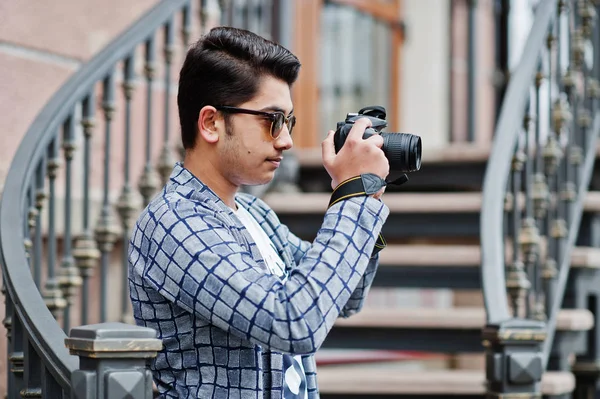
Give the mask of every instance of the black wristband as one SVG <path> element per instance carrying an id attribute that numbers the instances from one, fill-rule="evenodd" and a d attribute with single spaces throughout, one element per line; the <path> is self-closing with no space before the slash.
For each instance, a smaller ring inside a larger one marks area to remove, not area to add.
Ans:
<path id="1" fill-rule="evenodd" d="M 376 193 L 387 184 L 385 180 L 374 174 L 369 173 L 353 177 L 339 184 L 334 191 L 329 202 L 328 208 L 340 201 L 348 198 L 371 195 Z M 383 249 L 385 248 L 387 244 L 382 234 L 380 233 L 375 244 L 371 257 L 373 257 Z"/>
<path id="2" fill-rule="evenodd" d="M 386 184 L 385 180 L 374 174 L 368 173 L 369 174 L 364 174 L 350 178 L 341 183 L 334 189 L 328 207 L 330 207 L 339 201 L 348 198 L 365 195 L 373 195 L 383 188 Z"/>

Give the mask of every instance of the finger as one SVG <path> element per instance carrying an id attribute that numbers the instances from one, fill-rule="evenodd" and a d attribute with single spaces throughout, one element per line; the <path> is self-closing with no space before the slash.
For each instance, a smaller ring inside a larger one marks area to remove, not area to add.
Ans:
<path id="1" fill-rule="evenodd" d="M 379 148 L 382 148 L 384 144 L 384 140 L 382 136 L 378 134 L 375 134 L 367 139 L 366 141 L 367 141 L 374 144 L 375 145 Z"/>
<path id="2" fill-rule="evenodd" d="M 372 126 L 371 120 L 367 118 L 360 118 L 354 123 L 348 135 L 348 139 L 357 141 L 362 139 L 364 132 L 367 128 Z"/>
<path id="3" fill-rule="evenodd" d="M 334 139 L 334 131 L 329 129 L 328 135 L 322 143 L 322 155 L 323 163 L 326 164 L 332 161 L 336 154 L 335 152 Z"/>

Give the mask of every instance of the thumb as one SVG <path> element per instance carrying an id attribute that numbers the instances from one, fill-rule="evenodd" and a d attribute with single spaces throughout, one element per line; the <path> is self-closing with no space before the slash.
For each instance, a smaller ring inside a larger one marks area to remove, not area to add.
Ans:
<path id="1" fill-rule="evenodd" d="M 328 135 L 322 143 L 322 159 L 325 164 L 331 162 L 336 155 L 335 151 L 334 138 L 334 131 L 329 129 Z"/>

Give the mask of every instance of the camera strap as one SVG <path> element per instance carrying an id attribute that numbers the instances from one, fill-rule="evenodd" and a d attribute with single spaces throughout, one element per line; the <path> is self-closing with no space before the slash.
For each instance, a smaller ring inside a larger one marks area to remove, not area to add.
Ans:
<path id="1" fill-rule="evenodd" d="M 386 181 L 380 177 L 372 173 L 368 173 L 353 177 L 346 180 L 338 185 L 333 192 L 329 203 L 328 208 L 332 206 L 338 202 L 349 198 L 368 195 L 373 195 L 387 185 Z M 387 245 L 383 235 L 380 233 L 375 244 L 371 257 L 373 257 Z"/>
<path id="2" fill-rule="evenodd" d="M 409 180 L 407 175 L 405 174 L 402 175 L 394 180 L 390 181 L 386 181 L 386 184 L 389 185 L 395 185 L 399 186 L 405 183 Z"/>

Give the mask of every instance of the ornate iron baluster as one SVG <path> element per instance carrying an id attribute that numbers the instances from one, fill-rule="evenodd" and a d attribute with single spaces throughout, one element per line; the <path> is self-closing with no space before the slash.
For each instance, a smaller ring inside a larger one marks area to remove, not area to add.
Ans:
<path id="1" fill-rule="evenodd" d="M 525 166 L 524 170 L 525 174 L 524 188 L 525 200 L 525 213 L 519 233 L 518 241 L 526 270 L 530 271 L 530 281 L 533 281 L 533 306 L 530 305 L 532 317 L 537 320 L 544 320 L 545 316 L 543 307 L 537 300 L 539 295 L 538 272 L 536 265 L 539 253 L 539 244 L 540 240 L 539 231 L 534 218 L 533 209 L 533 183 L 532 179 L 533 173 L 533 165 L 532 152 L 530 149 L 530 134 L 532 117 L 527 113 L 524 118 L 523 124 L 525 147 L 523 154 L 525 162 Z"/>
<path id="2" fill-rule="evenodd" d="M 63 390 L 62 388 L 55 378 L 48 369 L 48 367 L 43 366 L 41 378 L 41 382 L 43 398 L 59 398 L 64 397 Z"/>
<path id="3" fill-rule="evenodd" d="M 548 277 L 546 281 L 546 309 L 551 309 L 555 296 L 555 280 L 550 278 L 558 273 L 558 267 L 562 257 L 562 244 L 568 233 L 561 198 L 565 169 L 563 164 L 567 155 L 562 146 L 561 140 L 565 137 L 561 133 L 570 115 L 567 104 L 562 93 L 565 83 L 569 84 L 569 79 L 565 80 L 562 74 L 562 56 L 563 50 L 561 44 L 562 33 L 561 19 L 566 9 L 566 2 L 559 2 L 556 24 L 556 60 L 553 78 L 557 87 L 556 97 L 550 97 L 550 104 L 553 104 L 550 116 L 550 125 L 551 129 L 550 136 L 544 151 L 545 167 L 550 184 L 553 201 L 552 212 L 549 212 L 547 221 L 549 232 L 548 256 L 545 267 L 545 273 Z"/>
<path id="4" fill-rule="evenodd" d="M 192 14 L 191 9 L 189 4 L 183 8 L 182 13 L 182 21 L 181 32 L 183 44 L 185 49 L 187 50 L 191 34 L 192 20 Z"/>
<path id="5" fill-rule="evenodd" d="M 27 208 L 27 216 L 24 220 L 24 226 L 25 230 L 24 239 L 24 247 L 25 247 L 28 264 L 31 271 L 32 263 L 32 259 L 33 242 L 31 238 L 32 231 L 35 226 L 35 222 L 37 215 L 37 210 L 35 207 L 35 186 L 33 181 L 29 187 L 27 193 L 26 199 L 27 203 L 25 205 Z"/>
<path id="6" fill-rule="evenodd" d="M 155 63 L 156 53 L 155 38 L 151 37 L 146 42 L 145 71 L 147 87 L 146 118 L 146 163 L 143 174 L 139 183 L 139 190 L 142 195 L 144 202 L 144 206 L 148 204 L 152 195 L 154 194 L 159 184 L 158 179 L 152 166 L 152 97 L 153 83 L 155 75 Z"/>
<path id="7" fill-rule="evenodd" d="M 81 324 L 84 325 L 88 323 L 89 300 L 89 281 L 100 257 L 100 252 L 93 237 L 90 224 L 90 195 L 91 138 L 94 127 L 95 102 L 93 93 L 91 93 L 82 101 L 82 119 L 81 124 L 83 129 L 84 139 L 83 180 L 83 201 L 82 224 L 82 232 L 76 243 L 73 253 L 82 280 L 81 301 Z"/>
<path id="8" fill-rule="evenodd" d="M 569 70 L 562 76 L 561 58 L 562 52 L 561 40 L 562 34 L 561 21 L 567 8 L 566 2 L 560 1 L 558 8 L 558 15 L 557 28 L 558 32 L 557 53 L 557 66 L 556 77 L 559 88 L 559 92 L 552 111 L 554 128 L 557 141 L 562 144 L 565 137 L 568 139 L 563 130 L 570 118 L 570 110 L 567 102 L 562 94 L 564 90 L 568 90 L 571 80 L 569 76 Z M 566 219 L 565 194 L 567 188 L 565 184 L 568 177 L 566 173 L 568 167 L 567 152 L 561 148 L 561 156 L 558 168 L 555 174 L 556 212 L 555 218 L 552 223 L 551 234 L 554 239 L 554 258 L 558 261 L 562 260 L 563 247 L 564 239 L 567 237 L 568 231 Z"/>
<path id="9" fill-rule="evenodd" d="M 581 174 L 581 167 L 584 157 L 584 149 L 586 145 L 586 141 L 584 130 L 588 128 L 591 124 L 591 119 L 590 112 L 588 108 L 588 80 L 586 77 L 590 72 L 587 67 L 586 59 L 586 42 L 589 42 L 592 36 L 593 22 L 595 14 L 593 6 L 587 1 L 582 1 L 578 4 L 577 15 L 573 14 L 573 18 L 579 17 L 578 19 L 579 25 L 576 30 L 571 44 L 571 51 L 574 69 L 581 84 L 582 92 L 580 93 L 575 92 L 574 95 L 580 94 L 575 100 L 580 108 L 574 113 L 573 124 L 573 135 L 574 141 L 569 156 L 569 160 L 572 167 L 572 180 L 575 191 L 580 184 Z M 576 198 L 576 190 L 573 196 L 574 201 Z"/>
<path id="10" fill-rule="evenodd" d="M 576 186 L 581 185 L 581 168 L 583 164 L 585 151 L 588 143 L 587 136 L 592 123 L 592 118 L 590 109 L 588 107 L 590 97 L 591 99 L 590 90 L 590 79 L 585 77 L 585 88 L 583 97 L 586 99 L 583 106 L 579 111 L 577 116 L 578 132 L 577 141 L 571 152 L 571 159 L 575 169 L 575 175 L 574 177 Z"/>
<path id="11" fill-rule="evenodd" d="M 586 140 L 584 131 L 590 126 L 592 121 L 590 112 L 588 108 L 588 97 L 587 93 L 588 80 L 586 76 L 588 72 L 583 58 L 579 68 L 579 78 L 582 84 L 582 91 L 580 94 L 578 109 L 573 118 L 573 144 L 569 156 L 569 160 L 572 166 L 572 179 L 576 196 L 577 189 L 581 183 L 581 168 L 584 158 L 584 148 L 586 144 Z M 585 35 L 586 29 L 580 27 L 579 31 L 581 35 L 581 39 L 582 43 L 577 45 L 582 47 L 581 51 L 585 51 L 585 41 L 590 40 Z M 581 7 L 579 11 L 581 14 Z"/>
<path id="12" fill-rule="evenodd" d="M 115 93 L 114 70 L 104 79 L 103 86 L 103 101 L 102 106 L 104 113 L 105 125 L 104 162 L 103 202 L 99 221 L 95 230 L 96 238 L 100 252 L 101 265 L 100 276 L 100 321 L 103 322 L 107 320 L 107 276 L 109 268 L 110 258 L 111 253 L 118 235 L 118 229 L 114 222 L 109 201 L 110 183 L 109 185 L 110 171 L 110 145 L 112 122 L 115 109 L 114 101 Z"/>
<path id="13" fill-rule="evenodd" d="M 12 375 L 12 385 L 8 391 L 12 393 L 12 397 L 17 397 L 24 387 L 24 345 L 23 341 L 24 335 L 24 331 L 22 323 L 17 314 L 13 312 L 12 324 L 11 345 L 9 348 L 9 371 Z"/>
<path id="14" fill-rule="evenodd" d="M 535 106 L 537 118 L 535 133 L 535 155 L 534 172 L 532 192 L 533 208 L 535 223 L 539 230 L 539 241 L 541 245 L 545 241 L 547 247 L 547 225 L 545 221 L 549 204 L 549 191 L 546 178 L 544 171 L 542 142 L 541 131 L 541 88 L 544 77 L 541 64 L 540 64 L 535 81 Z M 541 251 L 538 251 L 535 264 L 535 283 L 536 287 L 535 304 L 536 309 L 542 310 L 542 313 L 545 317 L 546 307 L 544 302 L 546 285 L 542 282 L 547 278 L 554 278 L 546 275 L 546 266 L 548 257 L 546 249 L 543 260 L 541 255 Z M 550 82 L 548 79 L 548 90 L 550 86 Z"/>
<path id="15" fill-rule="evenodd" d="M 25 334 L 24 357 L 24 387 L 20 392 L 21 398 L 42 398 L 42 364 L 40 356 L 37 353 L 31 342 Z"/>
<path id="16" fill-rule="evenodd" d="M 7 365 L 10 365 L 10 360 L 12 344 L 12 320 L 14 316 L 14 305 L 11 298 L 7 293 L 5 284 L 3 279 L 2 286 L 2 294 L 4 295 L 5 303 L 5 316 L 2 322 L 3 325 L 6 330 L 7 344 L 7 352 L 5 360 Z M 14 377 L 12 372 L 8 372 L 6 376 L 7 389 L 8 397 L 11 398 L 15 396 L 13 392 L 14 383 L 13 379 Z"/>
<path id="17" fill-rule="evenodd" d="M 548 112 L 548 125 L 549 131 L 545 146 L 542 151 L 543 169 L 547 183 L 548 198 L 549 202 L 545 214 L 545 233 L 547 241 L 544 264 L 542 274 L 544 289 L 545 305 L 546 311 L 551 308 L 554 297 L 554 292 L 555 280 L 557 273 L 557 263 L 555 251 L 556 245 L 555 243 L 556 239 L 552 233 L 551 229 L 557 212 L 556 196 L 557 178 L 556 174 L 562 157 L 562 150 L 556 138 L 556 135 L 553 129 L 553 116 L 552 112 Z M 546 42 L 547 46 L 548 60 L 548 96 L 547 100 L 550 108 L 553 103 L 553 85 L 557 78 L 560 68 L 560 63 L 558 57 L 559 50 L 557 36 L 555 32 L 559 23 L 557 20 L 550 28 Z M 556 54 L 557 61 L 553 63 L 553 55 Z"/>
<path id="18" fill-rule="evenodd" d="M 596 111 L 598 104 L 598 100 L 600 97 L 600 82 L 598 79 L 590 77 L 588 80 L 588 84 L 587 93 L 590 99 L 590 108 L 592 109 L 592 113 Z M 583 144 L 584 150 L 588 148 L 589 142 L 589 135 L 594 133 L 590 130 L 583 134 L 584 138 Z"/>
<path id="19" fill-rule="evenodd" d="M 506 284 L 511 296 L 513 306 L 517 306 L 524 302 L 526 315 L 530 315 L 530 306 L 528 298 L 528 294 L 531 284 L 528 278 L 525 270 L 525 266 L 520 256 L 519 237 L 519 228 L 521 224 L 520 192 L 522 183 L 521 176 L 526 158 L 525 154 L 517 143 L 512 162 L 512 191 L 509 197 L 512 202 L 512 223 L 511 227 L 512 233 L 510 235 L 512 242 L 512 263 L 508 268 L 507 279 Z M 520 313 L 520 309 L 513 309 L 513 313 L 516 315 Z"/>
<path id="20" fill-rule="evenodd" d="M 46 196 L 44 189 L 46 165 L 46 157 L 44 156 L 36 169 L 36 175 L 35 180 L 36 184 L 35 205 L 37 212 L 35 220 L 34 247 L 34 262 L 33 275 L 36 286 L 40 289 L 41 287 L 41 273 L 42 261 L 41 263 L 43 248 L 43 241 L 41 225 L 41 215 L 45 198 Z"/>
<path id="21" fill-rule="evenodd" d="M 183 44 L 185 50 L 187 51 L 189 44 L 191 34 L 192 30 L 192 12 L 189 4 L 183 8 L 182 13 L 182 18 L 181 37 Z M 175 147 L 179 160 L 183 161 L 185 154 L 185 150 L 181 141 L 182 140 L 177 140 Z"/>
<path id="22" fill-rule="evenodd" d="M 507 259 L 506 251 L 504 251 L 504 261 L 506 272 L 506 285 L 509 296 L 513 317 L 518 318 L 524 309 L 525 301 L 528 292 L 531 286 L 531 284 L 525 271 L 524 265 L 518 257 L 518 253 L 513 244 L 513 250 L 511 259 Z M 504 242 L 508 243 L 510 238 L 515 245 L 516 240 L 512 239 L 510 226 L 511 226 L 510 216 L 517 212 L 516 198 L 519 196 L 513 194 L 512 189 L 513 185 L 512 180 L 514 173 L 510 173 L 504 204 Z"/>
<path id="23" fill-rule="evenodd" d="M 71 218 L 72 205 L 71 201 L 72 195 L 72 161 L 75 148 L 74 138 L 75 123 L 73 115 L 69 115 L 63 126 L 63 147 L 65 162 L 65 197 L 64 218 L 63 255 L 61 268 L 58 279 L 59 285 L 67 302 L 64 312 L 63 319 L 63 328 L 67 333 L 70 328 L 70 309 L 73 299 L 82 283 L 82 280 L 72 255 Z"/>
<path id="24" fill-rule="evenodd" d="M 124 67 L 124 74 L 123 91 L 125 99 L 125 136 L 124 155 L 125 159 L 124 168 L 124 184 L 121 196 L 119 197 L 117 208 L 122 224 L 122 270 L 121 279 L 123 286 L 121 290 L 121 321 L 132 324 L 133 320 L 129 311 L 128 288 L 127 290 L 128 278 L 128 250 L 129 232 L 132 225 L 134 216 L 137 210 L 135 203 L 134 193 L 130 185 L 131 119 L 131 101 L 134 88 L 134 58 L 131 56 L 125 60 Z"/>
<path id="25" fill-rule="evenodd" d="M 564 78 L 564 89 L 568 99 L 563 110 L 564 114 L 559 131 L 559 135 L 562 142 L 565 143 L 565 157 L 563 164 L 563 177 L 564 181 L 560 197 L 563 209 L 562 214 L 567 227 L 572 219 L 571 204 L 575 201 L 577 193 L 574 178 L 574 173 L 572 153 L 573 146 L 576 135 L 577 120 L 571 115 L 577 115 L 578 106 L 575 71 L 571 68 L 575 65 L 571 65 L 567 71 Z"/>
<path id="26" fill-rule="evenodd" d="M 60 163 L 58 144 L 58 139 L 54 138 L 48 147 L 48 151 L 47 174 L 49 182 L 48 211 L 48 232 L 47 275 L 44 293 L 44 300 L 46 305 L 56 319 L 61 314 L 67 303 L 59 286 L 59 283 L 55 276 L 55 266 L 57 255 L 57 245 L 55 219 L 56 184 L 55 184 L 57 173 Z"/>
<path id="27" fill-rule="evenodd" d="M 161 177 L 163 186 L 167 181 L 174 165 L 174 160 L 171 152 L 169 135 L 170 125 L 170 113 L 171 91 L 171 67 L 174 49 L 174 21 L 169 21 L 165 26 L 164 30 L 165 34 L 165 45 L 164 49 L 165 69 L 165 78 L 164 82 L 165 86 L 164 117 L 164 142 L 162 151 L 158 163 L 158 171 Z"/>

